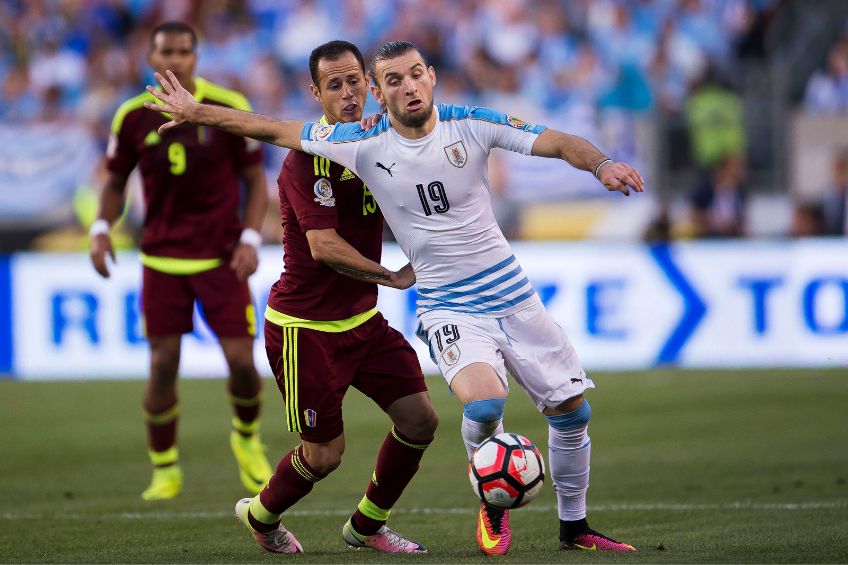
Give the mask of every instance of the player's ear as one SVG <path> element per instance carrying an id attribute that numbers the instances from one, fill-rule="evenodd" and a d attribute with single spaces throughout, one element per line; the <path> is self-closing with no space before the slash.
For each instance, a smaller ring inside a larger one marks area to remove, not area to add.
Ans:
<path id="1" fill-rule="evenodd" d="M 317 102 L 322 103 L 320 90 L 319 89 L 316 85 L 312 84 L 311 83 L 309 87 L 311 93 Z"/>
<path id="2" fill-rule="evenodd" d="M 381 91 L 378 85 L 376 79 L 371 86 L 371 91 L 372 95 L 375 99 L 381 106 L 385 106 L 385 102 Z"/>
<path id="3" fill-rule="evenodd" d="M 427 70 L 430 77 L 431 82 L 434 87 L 436 83 L 436 75 L 435 70 L 433 66 L 429 66 Z"/>

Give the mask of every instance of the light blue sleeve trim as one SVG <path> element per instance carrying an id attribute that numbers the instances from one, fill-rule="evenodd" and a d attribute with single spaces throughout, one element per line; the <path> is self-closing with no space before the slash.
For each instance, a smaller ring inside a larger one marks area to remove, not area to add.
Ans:
<path id="1" fill-rule="evenodd" d="M 315 124 L 314 122 L 305 122 L 301 132 L 301 141 L 310 141 L 310 133 L 312 129 Z"/>
<path id="2" fill-rule="evenodd" d="M 519 119 L 501 112 L 486 107 L 472 106 L 461 106 L 445 104 L 438 104 L 439 118 L 442 121 L 465 119 L 476 119 L 485 121 L 499 125 L 503 125 L 531 133 L 538 134 L 547 129 L 546 126 L 538 124 L 531 124 Z"/>
<path id="3" fill-rule="evenodd" d="M 305 123 L 301 133 L 301 141 L 324 141 L 332 143 L 342 143 L 354 141 L 361 141 L 378 135 L 387 131 L 390 127 L 390 122 L 387 115 L 383 115 L 380 121 L 372 128 L 368 130 L 363 130 L 360 126 L 358 122 L 350 123 L 338 123 L 332 126 L 326 125 L 318 125 L 311 123 Z M 328 136 L 326 133 L 326 128 L 332 128 Z M 316 131 L 314 139 L 313 137 L 313 128 Z"/>

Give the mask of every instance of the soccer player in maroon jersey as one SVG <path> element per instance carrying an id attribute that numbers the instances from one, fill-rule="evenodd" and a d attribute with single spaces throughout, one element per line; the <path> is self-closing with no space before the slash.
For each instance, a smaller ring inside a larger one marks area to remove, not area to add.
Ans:
<path id="1" fill-rule="evenodd" d="M 91 230 L 91 258 L 95 269 L 103 278 L 110 275 L 105 256 L 115 258 L 108 230 L 124 209 L 126 180 L 136 165 L 140 168 L 146 209 L 141 246 L 143 268 L 142 303 L 146 333 L 151 349 L 150 374 L 144 395 L 149 455 L 154 468 L 151 484 L 141 495 L 146 501 L 176 497 L 183 486 L 175 432 L 179 413 L 176 385 L 182 334 L 191 332 L 195 299 L 201 304 L 206 321 L 217 335 L 230 371 L 228 383 L 234 414 L 230 443 L 238 464 L 241 482 L 252 494 L 261 491 L 272 472 L 258 437 L 261 382 L 254 365 L 255 311 L 246 280 L 258 267 L 257 248 L 261 241 L 258 230 L 267 206 L 267 187 L 259 143 L 210 128 L 188 125 L 159 136 L 156 129 L 170 118 L 143 107 L 143 102 L 155 99 L 146 92 L 123 103 L 114 117 L 107 155 L 108 176 L 100 197 L 98 217 Z M 194 76 L 197 38 L 193 28 L 181 22 L 167 22 L 152 30 L 148 61 L 158 73 L 170 68 L 196 96 L 206 102 L 249 111 L 250 107 L 244 96 Z M 247 193 L 243 225 L 237 214 L 240 196 L 240 181 L 244 181 Z"/>
<path id="2" fill-rule="evenodd" d="M 282 221 L 285 270 L 272 288 L 266 310 L 265 338 L 268 357 L 284 400 L 288 430 L 299 433 L 303 443 L 282 457 L 267 487 L 257 497 L 241 499 L 236 505 L 236 514 L 264 549 L 282 554 L 304 551 L 293 535 L 281 523 L 281 514 L 313 489 L 313 485 L 339 466 L 345 445 L 341 401 L 351 385 L 373 399 L 394 424 L 382 443 L 375 470 L 362 500 L 342 531 L 347 544 L 393 553 L 426 553 L 426 549 L 385 526 L 391 509 L 418 469 L 422 455 L 434 436 L 437 420 L 415 352 L 399 332 L 389 326 L 377 309 L 377 284 L 406 289 L 416 281 L 410 265 L 395 273 L 380 266 L 383 218 L 366 185 L 348 169 L 331 161 L 292 150 L 285 160 L 278 180 Z M 360 121 L 368 90 L 362 55 L 351 42 L 332 41 L 315 49 L 310 56 L 311 92 L 324 109 L 323 123 Z"/>

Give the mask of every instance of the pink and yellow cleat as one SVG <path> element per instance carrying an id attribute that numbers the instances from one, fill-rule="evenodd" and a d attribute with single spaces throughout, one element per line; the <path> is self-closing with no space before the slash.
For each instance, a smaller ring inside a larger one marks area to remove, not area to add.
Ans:
<path id="1" fill-rule="evenodd" d="M 511 542 L 511 533 L 509 521 L 509 510 L 492 507 L 485 504 L 481 503 L 478 519 L 477 530 L 477 541 L 480 548 L 486 555 L 503 555 L 508 552 Z"/>
<path id="2" fill-rule="evenodd" d="M 587 529 L 587 531 L 577 534 L 570 540 L 560 540 L 560 550 L 575 550 L 602 551 L 629 552 L 635 552 L 636 548 L 628 544 L 611 539 L 591 529 Z"/>
<path id="3" fill-rule="evenodd" d="M 292 533 L 287 530 L 280 521 L 276 529 L 266 533 L 260 532 L 254 529 L 250 524 L 249 515 L 250 498 L 243 498 L 236 503 L 235 508 L 235 514 L 238 520 L 244 524 L 261 547 L 270 552 L 277 553 L 302 553 L 303 549 L 301 545 Z"/>
<path id="4" fill-rule="evenodd" d="M 388 553 L 427 554 L 428 550 L 416 542 L 406 539 L 396 532 L 383 525 L 374 535 L 366 536 L 358 533 L 353 526 L 350 519 L 344 526 L 342 532 L 342 536 L 345 542 L 350 546 L 356 549 L 369 548 L 379 552 Z"/>

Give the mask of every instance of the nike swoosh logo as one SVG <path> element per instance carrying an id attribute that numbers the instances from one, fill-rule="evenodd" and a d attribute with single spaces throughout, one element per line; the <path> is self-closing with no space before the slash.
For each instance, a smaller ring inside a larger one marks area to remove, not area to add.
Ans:
<path id="1" fill-rule="evenodd" d="M 491 549 L 495 547 L 499 542 L 501 538 L 500 536 L 493 540 L 489 537 L 483 518 L 482 513 L 480 513 L 479 519 L 480 523 L 481 537 L 483 546 L 487 549 Z"/>
<path id="2" fill-rule="evenodd" d="M 595 551 L 597 548 L 596 544 L 593 543 L 592 547 L 582 546 L 578 544 L 574 544 L 577 548 L 590 551 Z"/>

